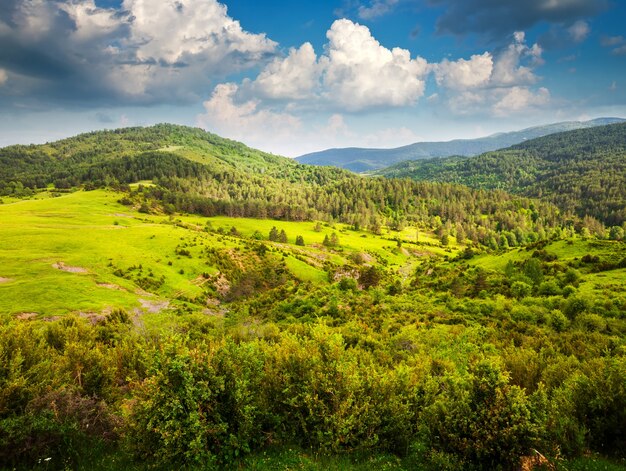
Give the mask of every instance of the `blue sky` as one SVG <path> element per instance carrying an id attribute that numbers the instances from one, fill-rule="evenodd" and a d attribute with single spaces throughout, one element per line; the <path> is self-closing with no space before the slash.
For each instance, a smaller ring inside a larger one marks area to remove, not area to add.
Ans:
<path id="1" fill-rule="evenodd" d="M 614 0 L 324 0 L 316 1 L 256 0 L 2 0 L 0 16 L 0 144 L 42 142 L 96 129 L 169 122 L 197 126 L 272 152 L 293 156 L 330 147 L 358 146 L 391 147 L 418 141 L 476 137 L 550 122 L 608 116 L 626 116 L 626 2 Z"/>

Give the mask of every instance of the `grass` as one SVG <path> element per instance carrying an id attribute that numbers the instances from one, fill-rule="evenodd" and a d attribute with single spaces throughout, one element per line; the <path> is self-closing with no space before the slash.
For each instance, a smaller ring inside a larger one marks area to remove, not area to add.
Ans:
<path id="1" fill-rule="evenodd" d="M 410 269 L 421 256 L 447 253 L 441 247 L 419 246 L 407 243 L 400 249 L 392 238 L 407 240 L 415 236 L 415 229 L 396 233 L 386 232 L 379 236 L 363 231 L 355 231 L 342 224 L 323 224 L 320 233 L 315 230 L 316 223 L 217 217 L 179 216 L 172 218 L 166 216 L 142 214 L 117 202 L 122 195 L 113 191 L 99 190 L 87 192 L 82 191 L 53 197 L 43 191 L 38 197 L 0 205 L 0 314 L 32 313 L 46 317 L 77 313 L 100 313 L 117 307 L 142 312 L 142 302 L 203 296 L 203 274 L 215 274 L 218 268 L 208 264 L 201 252 L 207 247 L 237 250 L 242 240 L 227 235 L 233 226 L 246 238 L 258 231 L 266 240 L 273 225 L 288 234 L 288 244 L 262 242 L 275 248 L 269 256 L 281 257 L 296 279 L 317 283 L 328 283 L 328 278 L 324 264 L 342 265 L 348 263 L 350 254 L 356 252 L 369 254 L 373 261 L 381 262 L 394 271 Z M 164 280 L 163 284 L 147 293 L 139 288 L 135 280 L 118 276 L 121 271 L 128 276 Z M 339 246 L 331 250 L 322 245 L 325 236 L 334 232 L 339 236 Z M 305 247 L 295 246 L 295 239 L 299 234 L 304 238 Z M 206 231 L 207 224 L 215 230 L 222 229 L 226 235 Z M 191 256 L 175 253 L 182 248 Z M 428 235 L 421 233 L 420 240 L 426 240 Z"/>

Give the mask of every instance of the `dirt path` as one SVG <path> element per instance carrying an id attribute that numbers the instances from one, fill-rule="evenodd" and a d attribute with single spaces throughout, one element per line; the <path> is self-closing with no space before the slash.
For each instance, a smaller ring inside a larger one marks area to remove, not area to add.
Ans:
<path id="1" fill-rule="evenodd" d="M 71 273 L 88 273 L 88 270 L 82 267 L 77 267 L 66 265 L 66 264 L 62 262 L 59 262 L 52 264 L 52 267 L 56 269 Z"/>

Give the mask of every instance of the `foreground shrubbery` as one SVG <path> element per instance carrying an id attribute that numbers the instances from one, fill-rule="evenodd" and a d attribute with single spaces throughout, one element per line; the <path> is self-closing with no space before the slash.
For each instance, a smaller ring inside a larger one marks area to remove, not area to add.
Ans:
<path id="1" fill-rule="evenodd" d="M 362 336 L 363 343 L 348 345 L 350 327 L 335 328 L 322 324 L 294 325 L 281 331 L 275 328 L 259 329 L 256 338 L 245 340 L 220 334 L 215 338 L 193 335 L 188 323 L 185 334 L 169 334 L 157 338 L 134 333 L 126 316 L 118 314 L 105 323 L 93 326 L 75 318 L 49 323 L 9 321 L 0 328 L 0 461 L 9 465 L 33 465 L 41 458 L 51 458 L 52 467 L 74 462 L 98 444 L 113 449 L 119 446 L 140 460 L 165 467 L 227 465 L 264 446 L 288 443 L 329 453 L 386 451 L 410 457 L 434 468 L 509 469 L 534 448 L 549 456 L 559 453 L 577 454 L 590 448 L 605 453 L 619 452 L 626 436 L 626 359 L 621 352 L 585 359 L 552 352 L 552 366 L 529 354 L 522 363 L 507 346 L 477 344 L 480 335 L 486 343 L 496 338 L 481 327 L 460 336 L 445 326 L 414 332 L 412 342 L 422 342 L 421 351 L 379 332 Z M 534 368 L 535 374 L 528 388 L 520 387 L 522 377 Z M 454 336 L 456 349 L 445 351 L 444 337 Z M 399 361 L 396 352 L 398 348 L 416 350 Z"/>

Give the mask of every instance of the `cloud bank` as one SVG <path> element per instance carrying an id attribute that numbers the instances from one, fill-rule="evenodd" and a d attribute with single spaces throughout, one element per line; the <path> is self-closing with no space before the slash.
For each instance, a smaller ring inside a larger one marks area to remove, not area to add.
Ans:
<path id="1" fill-rule="evenodd" d="M 91 0 L 4 0 L 0 13 L 0 66 L 16 78 L 13 93 L 25 99 L 76 101 L 104 99 L 110 102 L 150 104 L 168 102 L 172 103 L 198 101 L 212 81 L 255 65 L 268 55 L 274 54 L 277 45 L 263 34 L 253 34 L 245 31 L 237 21 L 228 16 L 226 7 L 215 0 L 178 0 L 174 1 L 124 0 L 120 9 L 100 8 Z"/>

